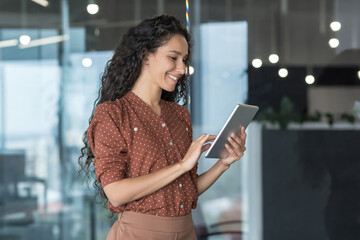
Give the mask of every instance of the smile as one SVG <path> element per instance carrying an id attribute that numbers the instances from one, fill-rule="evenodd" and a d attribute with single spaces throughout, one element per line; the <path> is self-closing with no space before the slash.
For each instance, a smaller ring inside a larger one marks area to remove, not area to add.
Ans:
<path id="1" fill-rule="evenodd" d="M 174 80 L 177 81 L 178 79 L 178 78 L 172 75 L 168 74 L 166 75 L 168 76 Z"/>

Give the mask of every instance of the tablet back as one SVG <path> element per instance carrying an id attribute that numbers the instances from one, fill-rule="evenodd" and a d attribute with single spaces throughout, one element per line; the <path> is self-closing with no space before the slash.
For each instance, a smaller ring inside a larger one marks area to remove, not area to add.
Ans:
<path id="1" fill-rule="evenodd" d="M 243 126 L 246 130 L 246 128 L 254 117 L 257 112 L 259 108 L 258 106 L 249 105 L 245 104 L 238 104 L 235 108 L 232 113 L 229 117 L 221 130 L 214 141 L 212 145 L 205 155 L 206 158 L 225 158 L 229 154 L 225 147 L 225 143 L 228 143 L 230 145 L 227 139 L 232 133 L 239 133 L 240 127 Z"/>

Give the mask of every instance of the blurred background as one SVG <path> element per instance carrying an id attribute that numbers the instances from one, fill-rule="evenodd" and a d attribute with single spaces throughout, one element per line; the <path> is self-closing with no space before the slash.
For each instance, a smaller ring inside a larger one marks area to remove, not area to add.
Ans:
<path id="1" fill-rule="evenodd" d="M 104 240 L 116 217 L 111 218 L 107 209 L 95 203 L 93 187 L 81 181 L 77 174 L 82 135 L 87 128 L 99 85 L 99 78 L 114 49 L 125 32 L 145 18 L 164 13 L 175 15 L 187 25 L 192 35 L 194 56 L 191 68 L 191 100 L 188 107 L 191 112 L 195 138 L 204 133 L 217 134 L 237 103 L 246 103 L 260 106 L 260 111 L 248 129 L 247 151 L 242 160 L 234 164 L 207 192 L 200 196 L 198 207 L 193 213 L 198 239 L 244 239 L 248 240 L 297 239 L 360 239 L 360 159 L 357 154 L 360 141 L 360 29 L 359 0 L 189 0 L 187 9 L 184 0 L 0 0 L 0 239 Z M 217 160 L 201 158 L 199 162 L 199 173 L 208 169 Z M 189 20 L 185 17 L 188 10 Z"/>

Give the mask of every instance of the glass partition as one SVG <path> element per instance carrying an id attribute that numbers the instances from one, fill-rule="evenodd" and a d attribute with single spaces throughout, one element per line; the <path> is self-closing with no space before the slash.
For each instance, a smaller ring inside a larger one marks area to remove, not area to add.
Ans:
<path id="1" fill-rule="evenodd" d="M 199 205 L 193 215 L 199 239 L 247 239 L 251 240 L 284 239 L 356 239 L 360 238 L 358 217 L 360 211 L 356 202 L 349 199 L 359 199 L 358 178 L 359 162 L 356 156 L 357 136 L 360 119 L 354 113 L 360 94 L 359 13 L 360 2 L 356 0 L 310 1 L 262 0 L 189 0 L 189 25 L 194 43 L 189 107 L 194 130 L 194 139 L 203 133 L 217 134 L 236 104 L 245 103 L 260 106 L 259 113 L 248 129 L 247 150 L 245 156 L 231 167 L 212 187 L 199 198 Z M 110 218 L 108 210 L 95 202 L 93 187 L 81 181 L 77 174 L 82 135 L 87 127 L 99 86 L 101 73 L 124 33 L 142 19 L 163 13 L 175 15 L 186 24 L 186 1 L 168 0 L 51 1 L 25 0 L 2 0 L 0 7 L 0 239 L 104 239 L 117 216 Z M 199 159 L 199 174 L 207 170 L 217 159 Z M 98 5 L 98 9 L 87 9 L 90 3 Z"/>

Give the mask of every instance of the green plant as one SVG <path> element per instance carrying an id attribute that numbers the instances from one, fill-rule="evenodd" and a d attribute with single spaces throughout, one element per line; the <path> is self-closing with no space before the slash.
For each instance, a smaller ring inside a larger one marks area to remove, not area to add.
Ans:
<path id="1" fill-rule="evenodd" d="M 332 126 L 334 122 L 334 118 L 333 114 L 329 113 L 325 113 L 325 116 L 329 125 Z"/>
<path id="2" fill-rule="evenodd" d="M 262 112 L 258 115 L 257 120 L 262 121 L 268 121 L 272 124 L 279 124 L 281 130 L 285 130 L 290 122 L 297 122 L 302 123 L 311 121 L 312 122 L 320 122 L 324 117 L 329 125 L 332 126 L 334 123 L 335 119 L 333 114 L 329 112 L 323 114 L 319 110 L 312 114 L 305 114 L 301 116 L 294 112 L 294 106 L 290 99 L 285 95 L 281 100 L 280 107 L 280 111 L 275 111 L 273 107 L 269 107 Z M 341 116 L 341 120 L 346 121 L 350 123 L 355 123 L 355 117 L 353 114 L 343 113 Z"/>
<path id="3" fill-rule="evenodd" d="M 289 123 L 292 122 L 298 122 L 300 121 L 300 117 L 294 111 L 294 106 L 290 99 L 288 97 L 284 96 L 281 101 L 280 105 L 280 109 L 277 113 L 272 107 L 267 108 L 263 113 L 259 114 L 258 118 L 257 119 L 261 121 L 269 121 L 273 124 L 278 123 L 280 127 L 282 130 L 286 129 Z"/>
<path id="4" fill-rule="evenodd" d="M 355 116 L 352 114 L 344 113 L 342 114 L 341 115 L 341 120 L 346 121 L 350 123 L 354 123 L 355 121 Z"/>
<path id="5" fill-rule="evenodd" d="M 322 117 L 322 113 L 319 111 L 317 111 L 313 114 L 306 114 L 302 115 L 300 121 L 301 123 L 309 121 L 314 122 L 320 122 Z"/>

